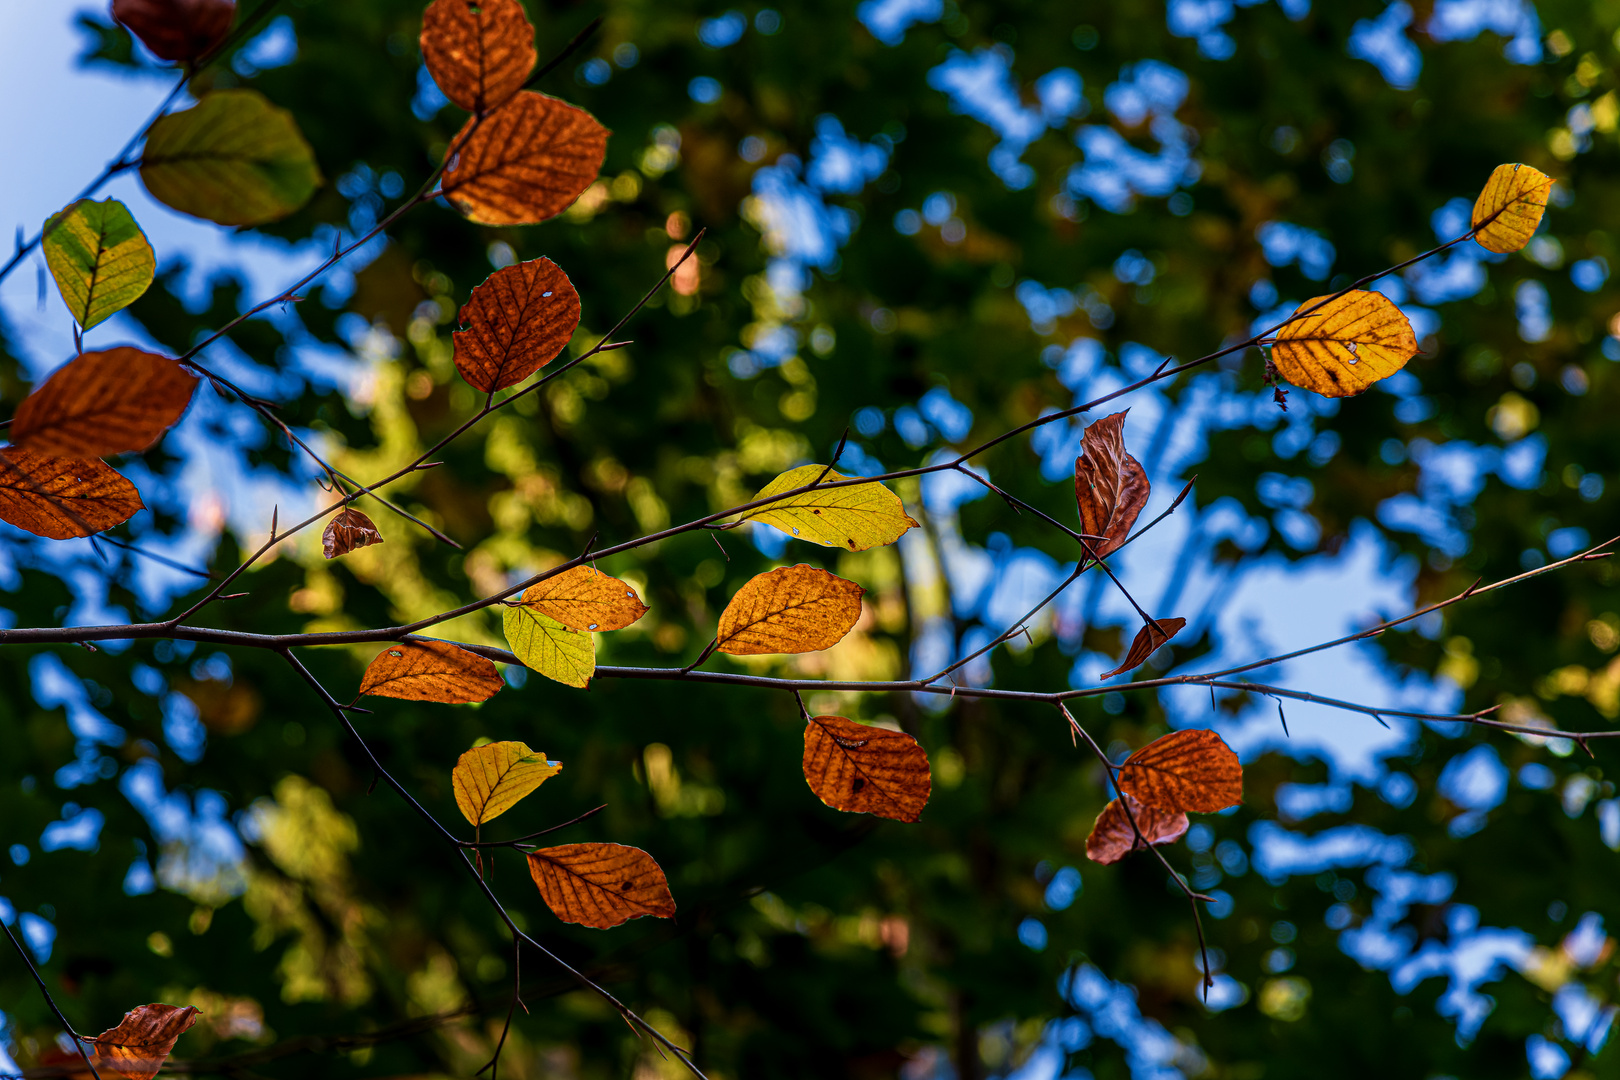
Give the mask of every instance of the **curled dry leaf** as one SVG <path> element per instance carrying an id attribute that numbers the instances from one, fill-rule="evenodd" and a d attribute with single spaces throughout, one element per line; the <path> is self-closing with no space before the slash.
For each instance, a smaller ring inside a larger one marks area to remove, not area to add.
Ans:
<path id="1" fill-rule="evenodd" d="M 113 17 L 133 33 L 156 56 L 163 60 L 179 62 L 196 59 L 207 52 L 227 35 L 235 18 L 236 0 L 112 0 L 111 11 Z"/>
<path id="2" fill-rule="evenodd" d="M 819 716 L 809 719 L 804 732 L 803 773 L 810 788 L 824 804 L 838 810 L 871 814 L 906 822 L 916 822 L 931 795 L 931 775 L 927 755 L 911 735 L 866 725 L 835 716 Z"/>
<path id="3" fill-rule="evenodd" d="M 1529 241 L 1541 222 L 1554 180 L 1533 167 L 1521 164 L 1503 164 L 1494 169 L 1473 208 L 1471 226 L 1478 231 L 1475 238 L 1480 245 L 1493 252 L 1510 253 L 1522 249 Z"/>
<path id="4" fill-rule="evenodd" d="M 392 644 L 376 656 L 366 670 L 359 688 L 360 694 L 439 703 L 472 703 L 487 700 L 505 686 L 492 661 L 445 641 L 414 641 Z"/>
<path id="5" fill-rule="evenodd" d="M 58 369 L 19 405 L 10 435 L 15 444 L 39 454 L 69 458 L 95 458 L 147 449 L 185 412 L 198 382 L 173 359 L 126 346 L 103 351 L 83 353 Z"/>
<path id="6" fill-rule="evenodd" d="M 898 496 L 878 482 L 823 489 L 819 487 L 744 513 L 739 520 L 766 523 L 792 536 L 826 546 L 856 551 L 893 543 L 918 523 L 907 515 Z M 813 464 L 797 467 L 778 476 L 756 494 L 753 501 L 804 486 L 819 480 L 824 484 L 850 479 L 826 466 Z"/>
<path id="7" fill-rule="evenodd" d="M 574 632 L 609 631 L 621 629 L 637 621 L 649 610 L 627 583 L 587 566 L 576 566 L 538 582 L 522 594 L 524 606 L 547 616 Z"/>
<path id="8" fill-rule="evenodd" d="M 1127 794 L 1108 803 L 1098 817 L 1086 843 L 1086 855 L 1091 860 L 1105 865 L 1117 862 L 1133 851 L 1145 850 L 1146 846 L 1169 843 L 1181 837 L 1189 827 L 1189 821 L 1185 813 L 1160 809 L 1142 804 Z M 1120 800 L 1128 802 L 1136 824 L 1135 830 Z"/>
<path id="9" fill-rule="evenodd" d="M 549 762 L 544 754 L 534 751 L 522 742 L 507 741 L 486 744 L 463 753 L 451 775 L 457 804 L 469 824 L 480 826 L 505 812 L 562 769 L 562 764 Z"/>
<path id="10" fill-rule="evenodd" d="M 609 843 L 583 843 L 536 850 L 527 855 L 532 878 L 548 906 L 563 921 L 603 929 L 643 916 L 674 918 L 677 909 L 664 873 L 650 855 L 640 849 Z"/>
<path id="11" fill-rule="evenodd" d="M 1356 290 L 1337 297 L 1310 313 L 1287 323 L 1278 330 L 1270 357 L 1281 374 L 1293 385 L 1330 397 L 1353 396 L 1400 370 L 1417 351 L 1417 343 L 1409 321 L 1399 308 L 1382 293 Z M 1305 311 L 1328 298 L 1318 297 L 1303 303 L 1297 311 Z"/>
<path id="12" fill-rule="evenodd" d="M 1103 418 L 1090 425 L 1082 435 L 1082 453 L 1075 461 L 1075 488 L 1082 533 L 1105 539 L 1089 541 L 1091 550 L 1100 558 L 1118 549 L 1125 541 L 1133 524 L 1146 504 L 1151 486 L 1140 463 L 1125 450 L 1122 431 L 1127 410 Z"/>
<path id="13" fill-rule="evenodd" d="M 323 555 L 328 559 L 339 557 L 357 549 L 385 542 L 375 524 L 366 514 L 347 506 L 333 517 L 323 532 Z"/>
<path id="14" fill-rule="evenodd" d="M 88 330 L 140 298 L 155 278 L 155 258 L 152 247 L 125 205 L 111 198 L 100 201 L 83 199 L 53 217 L 46 223 L 42 245 L 47 264 L 69 311 L 82 328 Z"/>
<path id="15" fill-rule="evenodd" d="M 566 274 L 548 259 L 542 258 L 502 268 L 476 287 L 458 315 L 462 328 L 453 334 L 455 366 L 468 383 L 486 394 L 517 385 L 557 356 L 568 344 L 580 322 L 581 308 L 580 297 Z"/>
<path id="16" fill-rule="evenodd" d="M 526 604 L 505 607 L 502 627 L 511 650 L 525 666 L 561 683 L 585 689 L 595 672 L 594 640 L 590 634 L 573 631 L 561 622 Z"/>
<path id="17" fill-rule="evenodd" d="M 117 1026 L 88 1041 L 94 1046 L 93 1061 L 98 1070 L 108 1070 L 131 1080 L 149 1080 L 156 1076 L 181 1035 L 195 1024 L 198 1013 L 196 1008 L 155 1003 L 142 1006 L 128 1012 Z"/>
<path id="18" fill-rule="evenodd" d="M 492 225 L 531 224 L 542 222 L 566 209 L 597 177 L 603 160 L 608 132 L 592 115 L 557 99 L 534 91 L 520 91 L 504 106 L 483 120 L 470 119 L 450 148 L 452 156 L 441 180 L 441 192 L 473 222 Z"/>
<path id="19" fill-rule="evenodd" d="M 448 99 L 464 109 L 477 113 L 496 108 L 521 89 L 536 61 L 533 28 L 517 0 L 436 0 L 424 11 L 420 41 L 423 58 L 431 76 Z"/>
<path id="20" fill-rule="evenodd" d="M 802 564 L 764 572 L 745 583 L 720 615 L 716 646 L 719 652 L 737 655 L 801 653 L 827 649 L 842 639 L 860 618 L 862 587 L 818 568 Z"/>
<path id="21" fill-rule="evenodd" d="M 59 540 L 91 535 L 121 524 L 144 507 L 136 488 L 119 473 L 97 460 L 52 458 L 13 445 L 0 449 L 0 519 L 42 537 Z"/>
<path id="22" fill-rule="evenodd" d="M 1156 620 L 1157 625 L 1150 623 L 1144 626 L 1135 637 L 1125 659 L 1118 667 L 1101 675 L 1100 679 L 1108 679 L 1140 666 L 1156 650 L 1175 636 L 1186 624 L 1186 619 L 1177 617 Z"/>
<path id="23" fill-rule="evenodd" d="M 1215 732 L 1205 729 L 1190 729 L 1170 733 L 1155 740 L 1129 756 L 1118 771 L 1118 787 L 1144 804 L 1168 811 L 1211 813 L 1242 803 L 1242 767 L 1236 755 Z"/>

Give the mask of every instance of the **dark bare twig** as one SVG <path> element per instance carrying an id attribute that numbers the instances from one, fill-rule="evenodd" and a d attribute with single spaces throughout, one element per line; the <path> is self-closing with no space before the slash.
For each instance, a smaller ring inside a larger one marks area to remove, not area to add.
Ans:
<path id="1" fill-rule="evenodd" d="M 95 1080 L 101 1080 L 100 1075 L 89 1053 L 85 1050 L 84 1043 L 92 1040 L 87 1037 L 79 1035 L 58 1006 L 24 947 L 4 921 L 0 919 L 0 925 L 13 947 L 28 969 L 42 996 L 67 1033 L 73 1040 L 76 1047 Z"/>

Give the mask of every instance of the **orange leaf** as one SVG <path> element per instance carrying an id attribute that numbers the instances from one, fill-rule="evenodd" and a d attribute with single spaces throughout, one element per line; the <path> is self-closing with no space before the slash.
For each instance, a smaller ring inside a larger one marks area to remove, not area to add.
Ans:
<path id="1" fill-rule="evenodd" d="M 1118 787 L 1146 805 L 1169 811 L 1215 812 L 1242 803 L 1242 769 L 1236 755 L 1215 732 L 1204 729 L 1175 731 L 1157 739 L 1130 755 L 1119 770 Z"/>
<path id="2" fill-rule="evenodd" d="M 139 38 L 154 55 L 169 61 L 186 61 L 199 57 L 224 38 L 231 28 L 236 10 L 235 0 L 113 0 L 111 10 L 112 16 Z"/>
<path id="3" fill-rule="evenodd" d="M 567 276 L 551 260 L 543 258 L 499 269 L 472 291 L 468 303 L 461 309 L 458 320 L 463 329 L 453 333 L 455 366 L 470 385 L 489 394 L 518 384 L 556 357 L 567 346 L 580 322 L 581 299 Z"/>
<path id="4" fill-rule="evenodd" d="M 435 82 L 450 101 L 474 113 L 489 111 L 505 102 L 522 87 L 535 63 L 534 30 L 517 0 L 436 0 L 424 11 L 420 44 L 423 58 Z"/>
<path id="5" fill-rule="evenodd" d="M 577 566 L 536 583 L 522 594 L 523 605 L 549 616 L 575 632 L 619 630 L 634 623 L 649 609 L 625 582 L 587 566 Z"/>
<path id="6" fill-rule="evenodd" d="M 520 91 L 511 101 L 479 123 L 477 117 L 470 119 L 451 147 L 454 152 L 442 177 L 441 192 L 472 221 L 492 225 L 540 223 L 567 208 L 598 175 L 604 157 L 608 131 L 587 112 L 535 91 Z"/>
<path id="7" fill-rule="evenodd" d="M 1404 367 L 1417 350 L 1417 343 L 1409 321 L 1397 306 L 1380 292 L 1352 291 L 1330 301 L 1309 314 L 1285 324 L 1277 332 L 1270 359 L 1290 383 L 1329 397 L 1343 397 L 1358 394 Z M 1298 310 L 1305 311 L 1326 299 L 1321 297 L 1306 301 Z"/>
<path id="8" fill-rule="evenodd" d="M 359 688 L 359 694 L 410 700 L 449 703 L 481 702 L 493 696 L 505 685 L 490 660 L 448 642 L 434 641 L 416 641 L 392 644 L 376 657 L 367 668 Z"/>
<path id="9" fill-rule="evenodd" d="M 148 449 L 182 415 L 190 401 L 198 380 L 172 359 L 127 346 L 82 354 L 61 367 L 18 406 L 11 434 L 14 444 L 44 455 L 67 458 L 95 458 Z"/>
<path id="10" fill-rule="evenodd" d="M 1554 180 L 1533 167 L 1520 164 L 1502 164 L 1494 169 L 1473 208 L 1471 226 L 1478 230 L 1475 240 L 1488 250 L 1498 253 L 1510 253 L 1522 249 L 1534 234 L 1541 221 Z"/>
<path id="11" fill-rule="evenodd" d="M 382 543 L 383 539 L 372 520 L 366 515 L 350 507 L 341 511 L 332 518 L 323 533 L 323 550 L 325 558 L 330 559 L 344 555 L 356 549 Z"/>
<path id="12" fill-rule="evenodd" d="M 1157 619 L 1157 629 L 1153 623 L 1146 624 L 1136 635 L 1124 661 L 1118 667 L 1101 675 L 1099 679 L 1108 679 L 1140 666 L 1151 654 L 1177 634 L 1186 624 L 1186 618 Z"/>
<path id="13" fill-rule="evenodd" d="M 1082 435 L 1082 454 L 1075 461 L 1075 488 L 1082 532 L 1105 539 L 1088 541 L 1092 550 L 1099 558 L 1108 555 L 1123 544 L 1149 496 L 1150 484 L 1140 463 L 1125 451 L 1123 440 L 1123 424 L 1127 412 L 1120 412 L 1093 422 Z"/>
<path id="14" fill-rule="evenodd" d="M 1172 842 L 1184 834 L 1190 826 L 1186 813 L 1165 810 L 1143 805 L 1128 795 L 1124 795 L 1136 824 L 1134 828 L 1119 799 L 1111 800 L 1099 815 L 1086 842 L 1086 856 L 1093 861 L 1104 864 L 1113 864 L 1131 852 L 1145 849 L 1150 844 L 1163 844 Z"/>
<path id="15" fill-rule="evenodd" d="M 909 735 L 832 716 L 816 716 L 807 723 L 804 735 L 803 771 L 810 788 L 825 805 L 843 811 L 872 814 L 906 822 L 916 822 L 931 795 L 931 776 L 927 756 L 915 739 Z"/>
<path id="16" fill-rule="evenodd" d="M 486 744 L 463 753 L 452 773 L 452 782 L 458 807 L 471 825 L 480 826 L 509 810 L 546 780 L 561 771 L 563 764 L 550 762 L 544 753 L 536 752 L 522 742 L 506 741 Z"/>
<path id="17" fill-rule="evenodd" d="M 11 445 L 0 450 L 0 519 L 42 537 L 59 540 L 91 535 L 122 523 L 144 507 L 136 488 L 119 473 L 97 460 L 53 458 Z"/>
<path id="18" fill-rule="evenodd" d="M 527 854 L 532 877 L 548 907 L 563 921 L 603 929 L 643 916 L 673 918 L 677 910 L 663 871 L 646 851 L 612 843 L 583 843 L 541 849 Z"/>
<path id="19" fill-rule="evenodd" d="M 157 1075 L 179 1037 L 195 1023 L 198 1013 L 196 1008 L 154 1003 L 129 1011 L 117 1026 L 88 1041 L 94 1045 L 93 1061 L 98 1070 L 110 1070 L 131 1080 L 150 1080 Z"/>
<path id="20" fill-rule="evenodd" d="M 802 564 L 764 572 L 745 583 L 720 615 L 717 637 L 717 651 L 734 655 L 800 653 L 827 649 L 842 639 L 860 618 L 862 587 L 818 568 Z"/>

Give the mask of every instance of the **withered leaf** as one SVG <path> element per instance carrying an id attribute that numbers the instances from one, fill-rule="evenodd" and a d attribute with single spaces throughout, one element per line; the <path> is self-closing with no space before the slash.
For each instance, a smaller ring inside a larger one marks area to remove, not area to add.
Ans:
<path id="1" fill-rule="evenodd" d="M 1116 668 L 1101 675 L 1099 679 L 1108 679 L 1140 666 L 1160 647 L 1176 635 L 1186 624 L 1186 618 L 1156 619 L 1158 629 L 1153 623 L 1146 624 L 1136 635 L 1124 661 Z"/>
<path id="2" fill-rule="evenodd" d="M 764 572 L 743 585 L 720 615 L 717 637 L 717 651 L 734 655 L 801 653 L 827 649 L 841 640 L 860 619 L 862 587 L 818 568 L 802 564 Z"/>
<path id="3" fill-rule="evenodd" d="M 113 17 L 127 28 L 158 58 L 175 62 L 197 59 L 224 38 L 232 26 L 236 10 L 235 0 L 112 0 L 111 11 Z"/>
<path id="4" fill-rule="evenodd" d="M 1119 799 L 1111 800 L 1099 815 L 1086 842 L 1086 854 L 1089 859 L 1105 865 L 1115 863 L 1133 851 L 1145 850 L 1147 846 L 1173 842 L 1184 834 L 1190 826 L 1185 813 L 1160 809 L 1142 804 L 1127 794 L 1120 797 L 1129 803 L 1131 815 L 1141 833 L 1139 838 Z"/>
<path id="5" fill-rule="evenodd" d="M 576 566 L 530 586 L 522 595 L 522 602 L 529 608 L 549 616 L 573 632 L 610 631 L 621 629 L 639 620 L 649 610 L 627 583 L 588 566 Z"/>
<path id="6" fill-rule="evenodd" d="M 815 488 L 742 514 L 739 521 L 762 521 L 790 535 L 822 545 L 856 551 L 893 543 L 918 523 L 905 513 L 900 497 L 878 482 L 841 487 Z M 792 469 L 775 478 L 756 494 L 753 501 L 804 486 L 820 479 L 825 484 L 850 478 L 825 466 L 812 464 Z"/>
<path id="7" fill-rule="evenodd" d="M 42 537 L 59 540 L 85 536 L 114 527 L 145 507 L 136 489 L 127 479 L 98 460 L 53 458 L 14 445 L 0 448 L 0 519 Z"/>
<path id="8" fill-rule="evenodd" d="M 473 222 L 492 225 L 535 224 L 564 211 L 597 177 L 603 160 L 608 132 L 588 113 L 557 99 L 533 91 L 522 91 L 472 129 L 478 118 L 470 119 L 451 147 L 452 157 L 441 181 L 441 193 Z"/>
<path id="9" fill-rule="evenodd" d="M 462 753 L 452 774 L 452 779 L 457 805 L 469 823 L 478 826 L 501 815 L 562 769 L 561 763 L 550 763 L 543 753 L 536 752 L 522 742 L 508 741 L 487 744 Z"/>
<path id="10" fill-rule="evenodd" d="M 448 100 L 476 114 L 496 108 L 521 89 L 536 61 L 533 28 L 517 0 L 436 0 L 424 11 L 420 41 L 423 58 L 432 77 Z"/>
<path id="11" fill-rule="evenodd" d="M 366 514 L 347 506 L 330 520 L 323 533 L 323 551 L 325 558 L 332 559 L 346 554 L 356 549 L 384 542 L 375 524 Z"/>
<path id="12" fill-rule="evenodd" d="M 1105 539 L 1089 541 L 1090 549 L 1099 557 L 1103 557 L 1118 549 L 1127 539 L 1131 527 L 1146 504 L 1151 486 L 1140 463 L 1125 450 L 1122 431 L 1127 410 L 1103 418 L 1091 424 L 1082 435 L 1082 454 L 1075 461 L 1075 488 L 1082 533 Z"/>
<path id="13" fill-rule="evenodd" d="M 1554 180 L 1531 166 L 1516 163 L 1499 165 L 1494 169 L 1473 208 L 1471 226 L 1478 230 L 1475 240 L 1491 252 L 1508 253 L 1520 250 L 1528 243 L 1541 222 Z"/>
<path id="14" fill-rule="evenodd" d="M 468 703 L 485 701 L 505 686 L 491 660 L 447 642 L 435 641 L 414 641 L 392 644 L 376 656 L 366 670 L 359 688 L 359 694 L 438 703 Z"/>
<path id="15" fill-rule="evenodd" d="M 173 359 L 126 346 L 103 351 L 83 353 L 58 369 L 18 406 L 11 433 L 14 444 L 39 454 L 67 458 L 96 458 L 148 449 L 185 412 L 198 381 Z"/>
<path id="16" fill-rule="evenodd" d="M 1270 357 L 1280 373 L 1294 385 L 1332 398 L 1356 395 L 1403 368 L 1417 350 L 1417 343 L 1409 321 L 1397 306 L 1381 293 L 1357 290 L 1346 293 L 1309 314 L 1285 324 L 1277 332 Z M 1321 297 L 1306 301 L 1298 310 L 1306 310 L 1327 298 Z"/>
<path id="17" fill-rule="evenodd" d="M 1129 756 L 1118 771 L 1118 787 L 1144 804 L 1163 810 L 1209 813 L 1242 803 L 1242 767 L 1236 755 L 1215 732 L 1205 729 L 1187 729 L 1162 736 Z"/>
<path id="18" fill-rule="evenodd" d="M 927 755 L 911 735 L 858 723 L 836 716 L 817 716 L 809 720 L 804 732 L 803 773 L 810 788 L 824 804 L 838 810 L 871 814 L 906 822 L 916 822 L 931 795 L 931 775 Z"/>
<path id="19" fill-rule="evenodd" d="M 568 344 L 580 322 L 581 308 L 580 297 L 566 274 L 548 259 L 542 258 L 502 268 L 476 287 L 458 315 L 462 329 L 453 333 L 455 365 L 465 380 L 478 390 L 489 393 L 519 384 L 558 355 Z"/>
<path id="20" fill-rule="evenodd" d="M 594 639 L 590 633 L 571 630 L 560 621 L 526 604 L 505 607 L 503 614 L 503 630 L 512 652 L 527 667 L 563 684 L 580 688 L 587 687 L 595 671 Z"/>
<path id="21" fill-rule="evenodd" d="M 93 1060 L 98 1070 L 109 1070 L 131 1080 L 150 1080 L 157 1075 L 179 1037 L 195 1023 L 198 1013 L 196 1008 L 155 1003 L 142 1006 L 128 1012 L 117 1026 L 90 1040 L 94 1048 Z"/>
<path id="22" fill-rule="evenodd" d="M 639 916 L 674 918 L 677 909 L 664 873 L 650 855 L 640 849 L 609 843 L 581 843 L 536 850 L 527 856 L 532 878 L 548 906 L 563 921 L 598 928 L 609 928 Z"/>

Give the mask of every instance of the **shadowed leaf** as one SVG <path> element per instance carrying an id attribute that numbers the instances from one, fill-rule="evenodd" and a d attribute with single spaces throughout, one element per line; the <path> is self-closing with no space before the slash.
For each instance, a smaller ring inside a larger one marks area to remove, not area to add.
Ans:
<path id="1" fill-rule="evenodd" d="M 1242 769 L 1236 755 L 1215 732 L 1205 729 L 1175 731 L 1157 739 L 1130 755 L 1119 770 L 1118 788 L 1146 805 L 1169 811 L 1214 812 L 1242 803 Z"/>
<path id="2" fill-rule="evenodd" d="M 115 199 L 96 201 L 84 199 L 55 216 L 46 223 L 42 247 L 48 266 L 68 308 L 82 328 L 88 330 L 138 299 L 154 280 L 155 260 L 152 248 L 127 208 Z"/>
<path id="3" fill-rule="evenodd" d="M 18 447 L 0 447 L 0 519 L 42 537 L 59 540 L 85 536 L 112 528 L 145 507 L 135 487 L 121 475 L 98 460 L 53 458 Z"/>
<path id="4" fill-rule="evenodd" d="M 153 1003 L 129 1011 L 118 1025 L 91 1040 L 94 1047 L 93 1060 L 98 1070 L 108 1070 L 131 1080 L 149 1080 L 157 1075 L 180 1035 L 192 1027 L 199 1014 L 196 1008 Z"/>
<path id="5" fill-rule="evenodd" d="M 1108 555 L 1123 544 L 1150 494 L 1150 484 L 1140 463 L 1124 450 L 1123 426 L 1127 410 L 1098 420 L 1087 428 L 1082 437 L 1082 453 L 1075 461 L 1075 488 L 1082 533 L 1106 539 L 1089 541 L 1092 550 L 1099 558 Z"/>
<path id="6" fill-rule="evenodd" d="M 757 521 L 774 527 L 790 535 L 822 545 L 856 551 L 893 543 L 918 523 L 906 514 L 899 496 L 876 482 L 829 489 L 813 489 L 743 514 L 739 521 Z M 792 469 L 775 478 L 754 496 L 755 500 L 803 486 L 821 478 L 824 484 L 849 478 L 822 465 L 811 464 Z"/>
<path id="7" fill-rule="evenodd" d="M 743 585 L 719 617 L 717 651 L 734 655 L 801 653 L 827 649 L 842 639 L 860 618 L 862 587 L 818 568 L 802 564 L 761 573 Z"/>
<path id="8" fill-rule="evenodd" d="M 1554 180 L 1531 166 L 1520 164 L 1502 164 L 1494 169 L 1473 208 L 1471 226 L 1480 230 L 1475 238 L 1480 245 L 1493 252 L 1502 253 L 1517 252 L 1528 243 L 1541 222 Z"/>
<path id="9" fill-rule="evenodd" d="M 594 640 L 590 634 L 570 630 L 562 622 L 526 605 L 505 607 L 503 618 L 504 633 L 511 650 L 525 666 L 561 683 L 580 688 L 587 686 L 595 671 Z"/>
<path id="10" fill-rule="evenodd" d="M 604 157 L 608 132 L 590 114 L 557 99 L 532 91 L 521 91 L 472 131 L 476 118 L 471 119 L 452 145 L 454 154 L 441 180 L 442 193 L 473 222 L 496 225 L 540 223 L 564 210 L 596 179 Z"/>
<path id="11" fill-rule="evenodd" d="M 339 557 L 357 549 L 385 542 L 374 523 L 365 513 L 347 507 L 332 517 L 323 533 L 323 555 L 328 559 Z"/>
<path id="12" fill-rule="evenodd" d="M 60 367 L 18 406 L 11 432 L 13 443 L 38 453 L 58 457 L 96 458 L 147 449 L 185 412 L 198 380 L 170 358 L 125 346 L 104 351 L 84 353 Z"/>
<path id="13" fill-rule="evenodd" d="M 113 17 L 137 36 L 155 56 L 168 61 L 185 61 L 200 57 L 227 35 L 235 18 L 236 0 L 112 0 L 111 11 Z"/>
<path id="14" fill-rule="evenodd" d="M 568 344 L 580 322 L 580 297 L 567 276 L 551 260 L 542 258 L 499 269 L 475 289 L 459 314 L 460 329 L 453 334 L 455 366 L 470 385 L 487 394 L 518 384 L 556 357 Z"/>
<path id="15" fill-rule="evenodd" d="M 931 794 L 931 775 L 927 755 L 912 736 L 831 716 L 816 716 L 807 723 L 804 735 L 803 772 L 809 787 L 823 803 L 837 810 L 868 813 L 905 822 L 917 822 Z"/>
<path id="16" fill-rule="evenodd" d="M 1189 821 L 1185 813 L 1160 809 L 1142 804 L 1128 795 L 1124 795 L 1137 825 L 1134 830 L 1120 799 L 1111 800 L 1099 815 L 1086 842 L 1086 855 L 1091 860 L 1105 865 L 1117 862 L 1133 851 L 1145 850 L 1148 845 L 1169 843 L 1181 837 L 1189 827 Z"/>
<path id="17" fill-rule="evenodd" d="M 570 844 L 538 850 L 527 855 L 532 878 L 548 906 L 563 921 L 598 928 L 609 928 L 642 916 L 673 918 L 677 910 L 664 873 L 650 855 L 640 849 L 609 843 Z"/>
<path id="18" fill-rule="evenodd" d="M 1187 624 L 1184 618 L 1157 619 L 1157 630 L 1152 622 L 1144 626 L 1135 637 L 1124 661 L 1116 668 L 1101 675 L 1099 679 L 1108 679 L 1140 666 L 1155 650 L 1175 636 Z"/>
<path id="19" fill-rule="evenodd" d="M 429 72 L 447 99 L 476 114 L 496 108 L 521 89 L 535 63 L 534 31 L 518 0 L 434 0 L 423 14 L 420 47 Z"/>
<path id="20" fill-rule="evenodd" d="M 451 775 L 457 805 L 470 824 L 478 826 L 501 815 L 562 769 L 561 763 L 549 763 L 544 754 L 534 751 L 522 742 L 508 741 L 487 744 L 462 753 Z"/>
<path id="21" fill-rule="evenodd" d="M 1308 315 L 1285 324 L 1277 333 L 1270 357 L 1281 374 L 1292 384 L 1332 398 L 1356 395 L 1403 368 L 1418 348 L 1410 323 L 1398 307 L 1380 292 L 1350 291 Z M 1320 297 L 1304 302 L 1298 310 L 1306 310 L 1326 298 Z"/>
<path id="22" fill-rule="evenodd" d="M 634 623 L 648 610 L 630 586 L 618 579 L 586 566 L 576 566 L 530 586 L 522 596 L 523 603 L 530 609 L 544 614 L 575 632 L 619 630 Z"/>
<path id="23" fill-rule="evenodd" d="M 448 642 L 418 641 L 393 644 L 377 655 L 366 670 L 359 688 L 359 694 L 410 700 L 449 703 L 469 703 L 487 700 L 505 685 L 490 660 Z"/>

